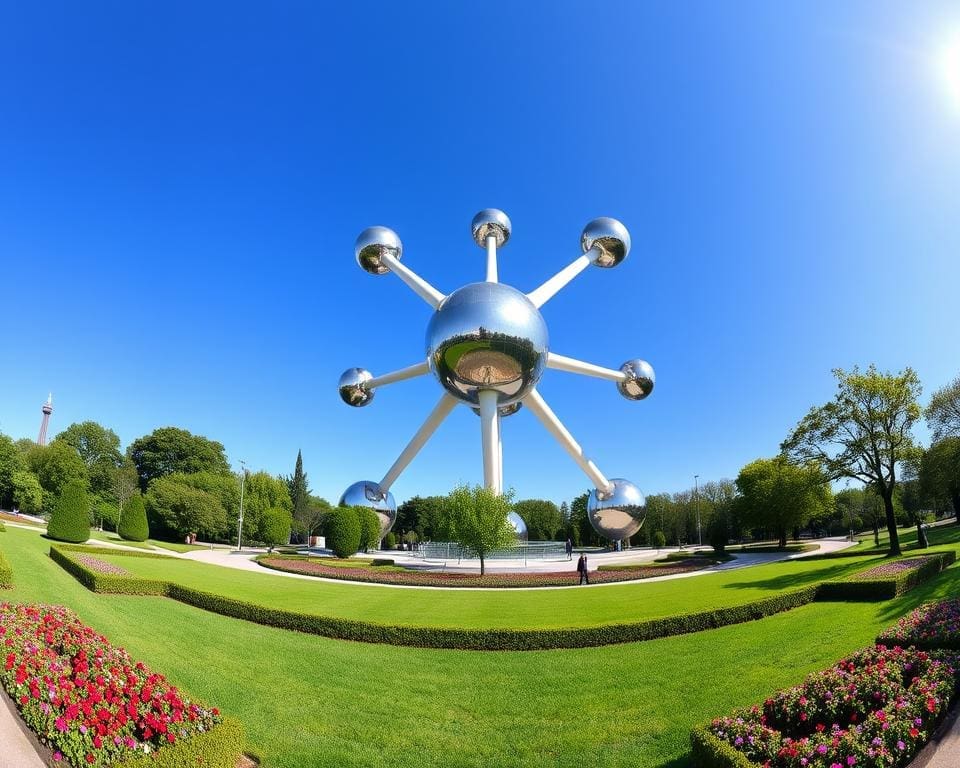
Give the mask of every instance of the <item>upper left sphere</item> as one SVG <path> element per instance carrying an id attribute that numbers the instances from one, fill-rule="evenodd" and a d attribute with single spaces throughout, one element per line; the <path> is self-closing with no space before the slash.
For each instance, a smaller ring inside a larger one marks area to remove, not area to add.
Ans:
<path id="1" fill-rule="evenodd" d="M 398 260 L 402 258 L 402 244 L 400 239 L 394 231 L 386 227 L 380 226 L 366 228 L 358 237 L 355 246 L 355 257 L 361 268 L 374 275 L 384 275 L 390 270 L 382 261 L 383 255 L 389 255 Z"/>

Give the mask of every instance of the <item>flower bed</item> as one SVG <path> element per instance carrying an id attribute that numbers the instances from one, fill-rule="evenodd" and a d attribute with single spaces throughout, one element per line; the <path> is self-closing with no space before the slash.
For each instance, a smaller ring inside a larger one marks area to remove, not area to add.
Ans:
<path id="1" fill-rule="evenodd" d="M 731 716 L 719 718 L 691 734 L 694 764 L 706 768 L 759 765 L 769 768 L 894 768 L 905 765 L 924 745 L 956 693 L 958 655 L 946 652 L 929 652 L 913 648 L 875 646 L 858 652 L 825 671 L 811 675 L 799 686 L 779 692 L 760 706 L 734 712 Z"/>
<path id="2" fill-rule="evenodd" d="M 929 561 L 930 557 L 915 557 L 906 559 L 890 561 L 850 576 L 849 581 L 868 581 L 882 579 L 894 579 L 907 572 L 917 570 Z"/>
<path id="3" fill-rule="evenodd" d="M 818 600 L 883 600 L 898 597 L 922 583 L 932 578 L 956 561 L 956 553 L 951 550 L 903 560 L 892 560 L 841 580 L 821 583 L 818 595 Z"/>
<path id="4" fill-rule="evenodd" d="M 109 563 L 91 555 L 83 554 L 76 554 L 76 560 L 91 570 L 98 573 L 122 576 L 130 576 L 131 574 L 121 567 Z"/>
<path id="5" fill-rule="evenodd" d="M 53 760 L 76 766 L 105 766 L 159 750 L 174 755 L 181 740 L 185 744 L 220 729 L 219 711 L 192 700 L 140 662 L 133 662 L 127 653 L 82 623 L 72 611 L 61 606 L 0 604 L 0 609 L 0 681 L 15 703 L 23 720 L 53 752 Z M 238 757 L 242 741 L 232 749 L 233 761 Z"/>
<path id="6" fill-rule="evenodd" d="M 911 645 L 923 648 L 938 648 L 960 650 L 960 599 L 956 598 L 935 603 L 924 604 L 899 620 L 897 624 L 885 631 L 877 638 L 877 642 L 886 645 Z"/>
<path id="7" fill-rule="evenodd" d="M 488 587 L 492 588 L 521 587 L 576 586 L 578 582 L 578 572 L 487 573 L 483 576 L 472 573 L 465 573 L 357 567 L 331 566 L 319 559 L 297 558 L 267 555 L 258 557 L 257 562 L 264 567 L 282 571 L 325 578 L 374 583 L 382 583 L 418 586 L 459 587 Z M 703 561 L 618 569 L 589 571 L 589 583 L 607 583 L 637 580 L 696 571 L 713 565 L 711 561 Z"/>

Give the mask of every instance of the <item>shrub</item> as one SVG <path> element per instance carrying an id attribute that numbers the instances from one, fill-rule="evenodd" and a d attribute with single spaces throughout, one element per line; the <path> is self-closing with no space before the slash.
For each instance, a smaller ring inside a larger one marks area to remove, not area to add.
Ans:
<path id="1" fill-rule="evenodd" d="M 282 508 L 274 507 L 265 510 L 261 524 L 261 537 L 270 550 L 277 546 L 288 544 L 290 540 L 292 520 L 292 516 L 290 512 Z"/>
<path id="2" fill-rule="evenodd" d="M 899 620 L 896 625 L 886 630 L 877 638 L 877 643 L 885 645 L 910 645 L 927 649 L 950 649 L 960 651 L 960 597 L 935 603 L 929 603 L 921 606 Z"/>
<path id="3" fill-rule="evenodd" d="M 339 557 L 350 557 L 358 551 L 361 539 L 361 526 L 359 518 L 355 509 L 351 507 L 341 507 L 333 510 L 329 516 L 327 528 L 326 544 Z"/>
<path id="4" fill-rule="evenodd" d="M 659 550 L 666 546 L 666 538 L 662 530 L 655 530 L 652 536 L 652 546 Z"/>
<path id="5" fill-rule="evenodd" d="M 146 755 L 140 754 L 127 759 L 122 764 L 123 768 L 195 768 L 200 765 L 206 768 L 235 768 L 238 757 L 242 752 L 245 741 L 243 728 L 239 721 L 232 718 L 224 718 L 215 728 Z"/>
<path id="6" fill-rule="evenodd" d="M 708 542 L 717 554 L 723 554 L 728 542 L 730 535 L 729 526 L 727 516 L 724 512 L 716 512 L 710 520 L 707 526 L 707 538 Z"/>
<path id="7" fill-rule="evenodd" d="M 108 527 L 116 531 L 117 525 L 118 510 L 116 504 L 102 499 L 96 499 L 92 511 L 92 523 L 99 527 Z"/>
<path id="8" fill-rule="evenodd" d="M 4 523 L 0 519 L 0 532 L 5 532 L 6 530 Z"/>
<path id="9" fill-rule="evenodd" d="M 3 553 L 0 551 L 0 589 L 13 588 L 13 573 L 11 568 Z"/>
<path id="10" fill-rule="evenodd" d="M 383 549 L 387 550 L 391 550 L 396 549 L 397 543 L 397 537 L 392 531 L 387 533 L 383 540 Z"/>
<path id="11" fill-rule="evenodd" d="M 74 543 L 85 542 L 90 536 L 90 504 L 85 481 L 79 480 L 72 480 L 64 485 L 47 527 L 47 536 L 56 540 Z"/>
<path id="12" fill-rule="evenodd" d="M 380 522 L 379 517 L 375 511 L 369 508 L 363 507 L 355 507 L 360 525 L 360 540 L 358 551 L 364 551 L 377 548 L 380 538 Z"/>
<path id="13" fill-rule="evenodd" d="M 149 527 L 143 498 L 139 494 L 135 494 L 130 497 L 121 515 L 117 532 L 123 540 L 142 542 L 149 538 Z"/>

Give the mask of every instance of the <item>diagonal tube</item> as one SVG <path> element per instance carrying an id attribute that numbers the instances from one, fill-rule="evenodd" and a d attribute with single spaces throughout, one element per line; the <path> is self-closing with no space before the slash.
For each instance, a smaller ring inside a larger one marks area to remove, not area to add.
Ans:
<path id="1" fill-rule="evenodd" d="M 546 403 L 535 388 L 524 400 L 524 404 L 528 407 L 580 467 L 594 484 L 598 491 L 607 492 L 613 490 L 613 485 L 596 466 L 593 462 L 585 456 L 580 446 Z"/>
<path id="2" fill-rule="evenodd" d="M 426 443 L 438 427 L 450 413 L 459 401 L 449 393 L 445 393 L 411 440 L 380 482 L 380 486 L 384 493 L 389 489 Z"/>
<path id="3" fill-rule="evenodd" d="M 380 257 L 381 263 L 388 267 L 390 271 L 394 273 L 435 310 L 446 296 L 413 272 L 392 255 L 384 252 Z"/>
<path id="4" fill-rule="evenodd" d="M 373 389 L 404 380 L 421 376 L 429 372 L 429 363 L 425 361 L 390 373 L 374 377 L 363 384 L 365 389 Z"/>
<path id="5" fill-rule="evenodd" d="M 539 309 L 551 298 L 585 269 L 596 261 L 602 254 L 601 250 L 595 247 L 581 256 L 533 291 L 527 294 L 527 298 Z"/>
<path id="6" fill-rule="evenodd" d="M 553 369 L 595 377 L 616 382 L 626 381 L 629 377 L 623 371 L 607 368 L 549 352 L 547 360 L 547 367 Z"/>

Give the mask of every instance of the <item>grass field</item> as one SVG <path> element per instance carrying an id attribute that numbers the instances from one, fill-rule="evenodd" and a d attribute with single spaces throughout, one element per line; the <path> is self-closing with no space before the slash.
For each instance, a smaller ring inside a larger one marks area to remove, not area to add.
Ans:
<path id="1" fill-rule="evenodd" d="M 239 717 L 246 725 L 251 745 L 268 767 L 331 766 L 458 766 L 485 768 L 492 766 L 681 768 L 686 765 L 689 727 L 740 705 L 747 705 L 870 642 L 878 630 L 924 600 L 958 593 L 960 568 L 955 566 L 900 600 L 877 604 L 817 603 L 753 623 L 649 642 L 590 649 L 537 652 L 480 652 L 425 650 L 344 642 L 269 628 L 212 614 L 167 599 L 100 596 L 87 591 L 46 556 L 49 543 L 32 532 L 8 529 L 0 544 L 14 568 L 15 589 L 3 592 L 3 599 L 64 603 L 78 612 L 83 619 L 193 693 Z M 812 571 L 773 571 L 761 576 L 770 589 L 808 581 Z M 702 591 L 705 577 L 673 582 L 686 587 L 665 610 L 677 612 Z M 586 619 L 593 615 L 592 600 L 621 587 L 575 591 Z M 399 609 L 420 591 L 344 586 L 364 594 L 377 590 L 393 593 Z M 640 584 L 622 599 L 648 603 L 651 584 Z M 298 580 L 286 579 L 272 590 L 291 588 Z M 743 585 L 751 571 L 734 572 Z M 610 610 L 602 601 L 597 609 L 606 616 Z M 244 575 L 230 570 L 228 580 Z M 271 576 L 249 575 L 270 582 Z"/>

